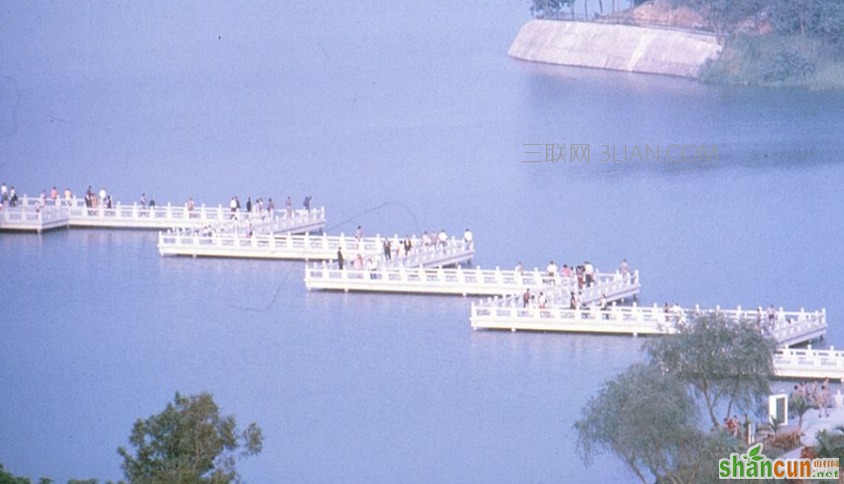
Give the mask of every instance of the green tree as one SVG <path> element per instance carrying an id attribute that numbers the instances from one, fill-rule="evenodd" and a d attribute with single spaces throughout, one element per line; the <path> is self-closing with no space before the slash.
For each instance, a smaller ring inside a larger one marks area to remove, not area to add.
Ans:
<path id="1" fill-rule="evenodd" d="M 574 0 L 532 0 L 530 9 L 531 13 L 535 18 L 546 19 L 551 19 L 560 18 L 564 8 L 571 7 L 573 10 Z"/>
<path id="2" fill-rule="evenodd" d="M 573 425 L 578 435 L 578 452 L 588 466 L 598 454 L 611 453 L 619 457 L 643 484 L 650 484 L 655 479 L 660 483 L 682 484 L 712 482 L 717 479 L 717 458 L 736 450 L 737 441 L 722 432 L 705 433 L 699 430 L 697 405 L 689 393 L 687 384 L 670 374 L 664 374 L 653 365 L 639 363 L 632 366 L 625 372 L 606 382 L 597 395 L 592 397 L 582 411 L 582 417 Z"/>
<path id="3" fill-rule="evenodd" d="M 122 467 L 126 478 L 131 484 L 227 484 L 240 480 L 235 468 L 236 458 L 259 454 L 262 449 L 262 435 L 259 427 L 253 422 L 242 432 L 238 430 L 233 416 L 220 416 L 219 409 L 210 394 L 204 393 L 193 396 L 184 396 L 177 393 L 172 403 L 168 403 L 164 411 L 145 420 L 136 420 L 129 441 L 135 452 L 131 453 L 122 446 L 117 450 L 123 459 Z"/>
<path id="4" fill-rule="evenodd" d="M 788 403 L 789 409 L 789 415 L 798 417 L 798 427 L 802 429 L 802 425 L 804 414 L 812 408 L 811 404 L 808 401 L 805 397 L 795 395 L 790 398 Z"/>
<path id="5" fill-rule="evenodd" d="M 758 8 L 758 4 L 757 0 L 674 0 L 675 4 L 684 5 L 698 12 L 714 33 L 720 42 L 732 33 L 740 22 L 753 16 Z"/>
<path id="6" fill-rule="evenodd" d="M 715 413 L 719 405 L 725 404 L 727 419 L 733 412 L 735 407 L 746 410 L 755 408 L 757 402 L 769 395 L 769 381 L 773 376 L 773 356 L 776 346 L 775 340 L 753 323 L 745 320 L 734 322 L 721 315 L 715 314 L 692 318 L 689 323 L 680 327 L 675 335 L 649 341 L 644 345 L 651 361 L 664 371 L 691 385 L 696 395 L 702 397 L 713 427 L 720 425 Z"/>
<path id="7" fill-rule="evenodd" d="M 32 482 L 29 478 L 21 477 L 16 477 L 11 473 L 5 470 L 2 464 L 0 464 L 0 484 L 32 484 Z"/>
<path id="8" fill-rule="evenodd" d="M 817 444 L 815 447 L 815 451 L 820 458 L 838 458 L 840 463 L 844 458 L 844 426 L 839 425 L 830 430 L 820 430 L 816 435 Z"/>

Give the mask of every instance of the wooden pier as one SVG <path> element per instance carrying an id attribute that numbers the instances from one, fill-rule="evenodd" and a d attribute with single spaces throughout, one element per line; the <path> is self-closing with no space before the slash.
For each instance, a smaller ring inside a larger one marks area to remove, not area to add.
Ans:
<path id="1" fill-rule="evenodd" d="M 826 350 L 813 349 L 810 344 L 806 349 L 787 348 L 781 348 L 774 354 L 774 372 L 777 377 L 799 379 L 822 379 L 827 378 L 844 382 L 844 351 L 837 351 L 833 346 Z"/>
<path id="2" fill-rule="evenodd" d="M 485 329 L 601 333 L 639 335 L 661 335 L 673 333 L 692 316 L 718 313 L 734 321 L 745 319 L 753 321 L 757 318 L 757 311 L 711 309 L 670 309 L 667 313 L 664 308 L 655 305 L 651 307 L 627 306 L 611 306 L 603 310 L 596 305 L 583 309 L 571 309 L 564 304 L 551 303 L 545 308 L 534 306 L 524 307 L 517 299 L 512 297 L 489 300 L 472 304 L 470 320 L 473 329 Z M 780 345 L 787 346 L 800 344 L 824 337 L 827 326 L 825 310 L 810 312 L 786 312 L 780 309 L 772 325 L 768 325 L 767 315 L 759 326 L 765 325 Z"/>

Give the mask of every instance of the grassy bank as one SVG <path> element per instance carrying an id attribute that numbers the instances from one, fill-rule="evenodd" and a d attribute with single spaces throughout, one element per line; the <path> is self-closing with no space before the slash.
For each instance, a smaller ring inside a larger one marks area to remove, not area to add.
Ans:
<path id="1" fill-rule="evenodd" d="M 791 36 L 772 34 L 765 35 L 736 35 L 728 40 L 719 58 L 705 66 L 701 76 L 702 81 L 712 83 L 793 87 L 816 89 L 844 89 L 844 54 L 840 46 L 824 43 L 821 39 L 795 35 Z"/>

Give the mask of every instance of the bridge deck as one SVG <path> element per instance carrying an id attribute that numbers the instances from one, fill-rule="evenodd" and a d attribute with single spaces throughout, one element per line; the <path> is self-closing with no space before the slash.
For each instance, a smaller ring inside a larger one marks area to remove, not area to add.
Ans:
<path id="1" fill-rule="evenodd" d="M 813 349 L 810 344 L 807 349 L 783 348 L 779 349 L 774 357 L 775 375 L 781 378 L 808 379 L 821 379 L 828 378 L 844 382 L 844 351 L 836 351 L 834 346 L 827 350 L 821 350 Z"/>
<path id="2" fill-rule="evenodd" d="M 315 236 L 307 234 L 303 235 L 278 234 L 274 233 L 254 234 L 250 237 L 239 233 L 204 235 L 199 233 L 187 234 L 176 232 L 160 233 L 159 238 L 159 252 L 163 255 L 182 255 L 212 257 L 229 257 L 270 259 L 327 260 L 337 259 L 338 249 L 341 250 L 348 265 L 353 265 L 354 258 L 359 254 L 365 258 L 375 257 L 384 266 L 384 238 L 380 236 L 365 238 L 358 240 L 344 235 L 336 236 L 321 235 Z M 470 260 L 474 252 L 473 248 L 465 247 L 463 241 L 451 238 L 446 246 L 449 250 L 442 254 L 437 261 L 431 261 L 428 265 L 450 265 Z M 421 252 L 432 253 L 430 249 L 423 246 L 420 239 L 414 237 L 411 241 L 413 246 L 409 255 L 413 255 Z M 389 239 L 393 248 L 398 248 L 401 240 L 397 235 Z M 391 251 L 391 256 L 395 253 L 398 260 L 398 252 Z"/>
<path id="3" fill-rule="evenodd" d="M 550 303 L 545 309 L 533 306 L 525 308 L 512 298 L 503 298 L 472 304 L 470 321 L 473 329 L 494 329 L 602 333 L 655 335 L 675 333 L 679 324 L 684 324 L 689 316 L 718 312 L 735 321 L 744 318 L 754 320 L 758 313 L 750 311 L 694 308 L 667 311 L 655 305 L 651 307 L 623 307 L 613 306 L 603 311 L 596 306 L 585 309 L 571 309 L 563 304 Z M 827 326 L 825 310 L 813 312 L 785 312 L 781 308 L 769 330 L 781 346 L 804 343 L 824 336 Z"/>
<path id="4" fill-rule="evenodd" d="M 219 205 L 215 207 L 197 206 L 189 210 L 187 206 L 159 205 L 153 208 L 141 206 L 137 204 L 123 205 L 118 202 L 113 208 L 98 207 L 89 209 L 81 198 L 46 200 L 44 204 L 37 198 L 22 197 L 17 208 L 7 209 L 10 213 L 21 212 L 31 213 L 42 212 L 49 214 L 57 212 L 65 214 L 64 226 L 85 227 L 165 230 L 170 229 L 192 229 L 199 230 L 204 227 L 227 223 L 233 220 L 252 221 L 257 224 L 262 223 L 267 220 L 281 221 L 285 226 L 276 231 L 299 233 L 321 230 L 325 225 L 325 208 L 317 208 L 310 210 L 294 210 L 289 216 L 285 210 L 278 210 L 274 212 L 250 213 L 239 211 L 234 212 Z M 0 229 L 13 230 L 37 230 L 14 217 L 7 222 L 5 220 Z M 61 226 L 58 221 L 52 221 L 50 228 Z"/>
<path id="5" fill-rule="evenodd" d="M 534 291 L 544 288 L 551 294 L 555 289 L 568 291 L 572 281 L 567 281 L 557 276 L 553 278 L 536 270 L 528 272 L 504 271 L 499 269 L 485 270 L 479 267 L 470 269 L 459 267 L 452 269 L 442 269 L 408 270 L 404 268 L 386 268 L 373 272 L 349 270 L 339 270 L 336 266 L 314 265 L 305 268 L 305 284 L 308 289 L 383 292 L 460 295 L 520 295 L 527 289 Z M 637 276 L 624 280 L 620 274 L 598 274 L 599 285 L 611 293 L 606 295 L 615 299 L 631 297 L 638 294 L 640 286 Z"/>
<path id="6" fill-rule="evenodd" d="M 18 207 L 14 208 L 4 207 L 0 212 L 0 231 L 24 231 L 40 233 L 49 230 L 68 226 L 69 218 L 67 209 L 52 207 L 45 207 L 37 209 L 33 207 Z"/>

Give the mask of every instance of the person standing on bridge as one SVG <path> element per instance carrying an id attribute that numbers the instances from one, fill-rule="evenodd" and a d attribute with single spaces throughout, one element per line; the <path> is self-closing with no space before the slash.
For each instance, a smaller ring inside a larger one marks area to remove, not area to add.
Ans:
<path id="1" fill-rule="evenodd" d="M 448 237 L 446 232 L 443 228 L 439 233 L 438 240 L 439 244 L 444 246 L 447 245 L 448 241 Z"/>
<path id="2" fill-rule="evenodd" d="M 340 270 L 344 270 L 344 256 L 343 258 L 342 248 L 338 247 L 337 256 L 339 268 Z"/>
<path id="3" fill-rule="evenodd" d="M 412 248 L 412 243 L 410 237 L 406 235 L 403 243 L 404 249 L 404 255 L 406 258 L 409 254 Z"/>
<path id="4" fill-rule="evenodd" d="M 771 327 L 772 329 L 775 324 L 776 320 L 776 311 L 773 304 L 770 304 L 767 310 L 768 319 L 768 323 Z"/>
<path id="5" fill-rule="evenodd" d="M 560 276 L 565 279 L 571 279 L 572 275 L 571 268 L 566 264 L 564 264 L 560 271 Z"/>
<path id="6" fill-rule="evenodd" d="M 57 186 L 53 186 L 50 193 L 50 197 L 55 203 L 59 197 L 59 193 L 56 187 Z"/>
<path id="7" fill-rule="evenodd" d="M 388 238 L 387 240 L 386 237 L 383 243 L 383 249 L 384 255 L 386 260 L 389 261 L 391 260 L 391 243 Z"/>
<path id="8" fill-rule="evenodd" d="M 285 208 L 287 217 L 290 218 L 293 216 L 293 207 L 292 200 L 290 196 L 288 196 L 285 203 Z"/>
<path id="9" fill-rule="evenodd" d="M 363 238 L 363 233 L 362 226 L 359 225 L 356 230 L 354 236 L 359 245 Z"/>
<path id="10" fill-rule="evenodd" d="M 8 200 L 8 189 L 4 181 L 0 187 L 0 204 L 6 205 L 5 204 Z"/>
<path id="11" fill-rule="evenodd" d="M 526 287 L 525 291 L 522 296 L 523 302 L 523 308 L 527 308 L 529 304 L 531 295 L 530 294 L 530 289 Z"/>
<path id="12" fill-rule="evenodd" d="M 595 275 L 595 269 L 589 261 L 585 261 L 584 266 L 584 277 L 586 286 L 589 287 L 593 285 L 595 281 L 594 277 Z"/>
<path id="13" fill-rule="evenodd" d="M 624 280 L 626 281 L 629 279 L 630 273 L 630 269 L 627 261 L 625 257 L 622 262 L 619 268 L 619 270 Z"/>
<path id="14" fill-rule="evenodd" d="M 142 209 L 146 209 L 147 203 L 147 199 L 145 193 L 142 193 L 140 200 L 140 205 Z"/>
<path id="15" fill-rule="evenodd" d="M 192 197 L 188 199 L 187 208 L 188 212 L 192 212 L 194 209 L 194 201 Z"/>
<path id="16" fill-rule="evenodd" d="M 253 205 L 251 198 L 251 196 L 249 196 L 248 198 L 247 196 L 246 209 L 247 214 L 251 214 L 252 213 Z"/>
<path id="17" fill-rule="evenodd" d="M 268 201 L 267 210 L 271 216 L 273 215 L 275 208 L 274 202 L 273 202 L 272 198 L 269 198 Z"/>
<path id="18" fill-rule="evenodd" d="M 237 205 L 235 197 L 231 197 L 230 204 L 231 218 L 234 220 L 237 209 Z"/>
<path id="19" fill-rule="evenodd" d="M 539 308 L 541 309 L 545 309 L 547 304 L 547 298 L 545 294 L 541 291 L 539 295 L 538 300 Z"/>
<path id="20" fill-rule="evenodd" d="M 521 274 L 524 272 L 524 267 L 520 260 L 516 266 L 514 270 L 516 273 Z"/>
<path id="21" fill-rule="evenodd" d="M 556 265 L 552 259 L 546 269 L 548 276 L 549 277 L 552 284 L 555 283 L 556 275 L 558 270 Z"/>
<path id="22" fill-rule="evenodd" d="M 471 250 L 474 249 L 473 242 L 473 235 L 469 228 L 467 228 L 464 233 L 464 244 L 465 244 L 467 248 Z"/>
<path id="23" fill-rule="evenodd" d="M 308 195 L 304 198 L 303 205 L 304 209 L 309 212 L 310 212 L 311 206 L 311 202 L 312 196 Z"/>

